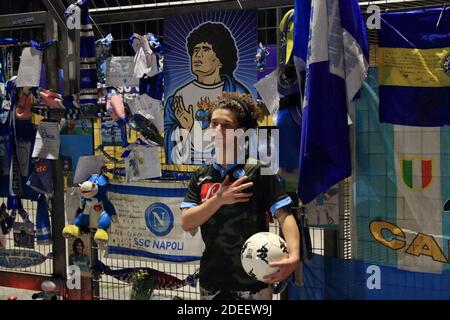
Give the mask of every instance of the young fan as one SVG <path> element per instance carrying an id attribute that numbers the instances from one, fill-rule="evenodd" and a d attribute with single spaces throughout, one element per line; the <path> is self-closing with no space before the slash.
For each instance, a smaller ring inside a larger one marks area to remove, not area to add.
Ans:
<path id="1" fill-rule="evenodd" d="M 182 211 L 182 228 L 187 231 L 195 230 L 199 226 L 206 247 L 200 263 L 200 288 L 201 298 L 214 297 L 218 299 L 254 299 L 263 300 L 272 298 L 272 288 L 268 285 L 285 280 L 299 265 L 299 230 L 290 209 L 292 201 L 283 190 L 278 176 L 262 174 L 263 165 L 259 162 L 246 160 L 245 163 L 238 163 L 238 150 L 243 150 L 237 146 L 235 136 L 230 137 L 227 133 L 240 129 L 244 131 L 256 128 L 261 113 L 249 94 L 225 93 L 210 106 L 208 119 L 215 147 L 215 160 L 212 164 L 202 167 L 192 175 L 187 194 L 181 205 Z M 242 268 L 240 255 L 243 244 L 253 234 L 268 230 L 268 212 L 278 220 L 290 252 L 289 257 L 269 265 L 279 267 L 279 272 L 265 277 L 265 283 L 251 278 Z M 227 153 L 233 155 L 226 158 Z"/>

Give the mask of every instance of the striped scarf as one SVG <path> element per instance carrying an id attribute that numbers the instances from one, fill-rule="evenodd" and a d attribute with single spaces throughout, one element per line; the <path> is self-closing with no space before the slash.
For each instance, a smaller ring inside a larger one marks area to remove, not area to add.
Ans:
<path id="1" fill-rule="evenodd" d="M 88 11 L 91 0 L 79 0 L 67 8 L 66 13 L 74 11 L 72 6 L 78 6 L 81 10 L 81 15 L 80 48 L 80 106 L 83 108 L 91 108 L 97 104 L 97 75 L 96 56 L 95 39 L 90 17 Z"/>

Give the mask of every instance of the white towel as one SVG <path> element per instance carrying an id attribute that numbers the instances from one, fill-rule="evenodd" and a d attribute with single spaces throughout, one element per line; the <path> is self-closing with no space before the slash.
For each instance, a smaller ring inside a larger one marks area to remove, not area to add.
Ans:
<path id="1" fill-rule="evenodd" d="M 155 53 L 151 49 L 147 39 L 144 37 L 138 37 L 133 42 L 133 48 L 136 52 L 134 60 L 134 77 L 141 78 L 145 75 L 151 77 L 155 75 L 159 72 L 157 64 L 157 57 Z"/>

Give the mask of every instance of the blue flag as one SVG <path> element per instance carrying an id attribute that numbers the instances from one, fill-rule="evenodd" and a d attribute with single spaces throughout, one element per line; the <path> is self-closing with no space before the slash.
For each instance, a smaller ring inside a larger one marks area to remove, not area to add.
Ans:
<path id="1" fill-rule="evenodd" d="M 305 71 L 308 51 L 308 42 L 310 26 L 311 0 L 295 0 L 294 19 L 294 45 L 293 49 L 294 61 L 297 71 L 298 72 Z"/>
<path id="2" fill-rule="evenodd" d="M 298 194 L 303 203 L 306 204 L 338 182 L 351 175 L 351 162 L 347 110 L 347 104 L 355 98 L 367 74 L 368 62 L 368 47 L 364 24 L 357 0 L 311 0 L 311 14 L 306 71 L 306 82 L 303 115 L 299 167 L 299 183 Z"/>

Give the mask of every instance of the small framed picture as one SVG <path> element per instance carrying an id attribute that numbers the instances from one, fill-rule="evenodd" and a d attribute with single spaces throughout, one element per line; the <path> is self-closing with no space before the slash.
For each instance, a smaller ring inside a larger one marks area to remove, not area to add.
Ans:
<path id="1" fill-rule="evenodd" d="M 91 251 L 90 234 L 83 234 L 79 237 L 74 239 L 70 239 L 68 242 L 69 259 L 68 263 L 69 267 L 74 265 L 80 268 L 81 276 L 91 276 L 91 254 L 90 256 Z"/>
<path id="2" fill-rule="evenodd" d="M 35 236 L 34 225 L 30 222 L 14 222 L 13 226 L 13 230 L 14 246 L 17 247 L 31 248 L 32 250 L 35 246 L 34 244 Z"/>

